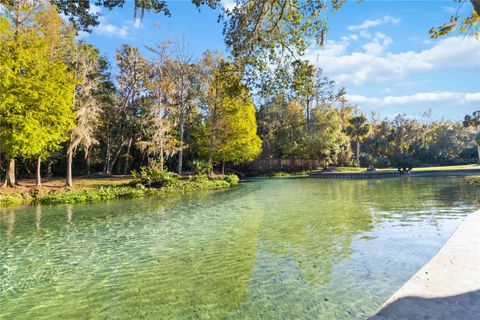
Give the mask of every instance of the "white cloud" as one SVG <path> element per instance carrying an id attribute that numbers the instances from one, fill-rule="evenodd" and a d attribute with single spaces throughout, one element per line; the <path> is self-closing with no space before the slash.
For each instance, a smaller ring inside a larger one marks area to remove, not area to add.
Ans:
<path id="1" fill-rule="evenodd" d="M 409 51 L 394 53 L 385 51 L 392 41 L 388 36 L 380 33 L 374 33 L 372 41 L 364 45 L 361 51 L 346 53 L 350 42 L 342 41 L 337 42 L 331 40 L 327 41 L 324 48 L 316 48 L 308 50 L 306 58 L 320 65 L 329 76 L 343 84 L 351 84 L 360 85 L 368 83 L 377 83 L 397 81 L 405 79 L 409 76 L 432 71 L 456 68 L 479 69 L 480 53 L 480 42 L 472 38 L 456 37 L 445 38 L 435 43 L 431 48 L 420 51 Z"/>
<path id="2" fill-rule="evenodd" d="M 373 38 L 372 42 L 367 43 L 362 46 L 365 52 L 370 54 L 377 55 L 381 55 L 388 47 L 393 41 L 391 38 L 382 33 L 378 32 L 373 36 Z"/>
<path id="3" fill-rule="evenodd" d="M 99 20 L 100 24 L 94 29 L 94 33 L 107 36 L 108 37 L 118 37 L 124 39 L 130 38 L 129 37 L 129 33 L 131 29 L 131 26 L 126 24 L 119 26 L 109 23 L 106 18 L 100 16 Z"/>
<path id="4" fill-rule="evenodd" d="M 355 34 L 351 34 L 351 35 L 341 37 L 342 41 L 346 42 L 357 41 L 359 38 L 359 36 Z"/>
<path id="5" fill-rule="evenodd" d="M 437 103 L 453 105 L 471 104 L 480 102 L 480 93 L 443 92 L 422 92 L 411 95 L 376 97 L 367 97 L 360 95 L 347 95 L 347 99 L 353 104 L 374 106 L 391 106 L 414 105 L 418 105 L 430 103 Z"/>
<path id="6" fill-rule="evenodd" d="M 361 30 L 368 30 L 369 28 L 376 27 L 383 24 L 390 24 L 397 25 L 400 21 L 400 19 L 387 15 L 383 17 L 382 18 L 370 20 L 366 20 L 362 23 L 359 25 L 352 25 L 348 26 L 348 30 L 352 31 Z"/>
<path id="7" fill-rule="evenodd" d="M 236 4 L 235 0 L 221 0 L 221 3 L 224 8 L 224 9 L 232 11 L 230 10 L 232 10 L 237 6 L 237 2 Z"/>
<path id="8" fill-rule="evenodd" d="M 96 33 L 108 36 L 110 37 L 115 36 L 119 37 L 123 39 L 127 38 L 129 29 L 127 26 L 121 26 L 121 27 L 111 24 L 106 23 L 108 24 L 100 24 L 95 30 Z"/>
<path id="9" fill-rule="evenodd" d="M 470 93 L 466 94 L 463 100 L 466 102 L 470 103 L 480 102 L 480 93 L 476 92 L 478 93 Z"/>

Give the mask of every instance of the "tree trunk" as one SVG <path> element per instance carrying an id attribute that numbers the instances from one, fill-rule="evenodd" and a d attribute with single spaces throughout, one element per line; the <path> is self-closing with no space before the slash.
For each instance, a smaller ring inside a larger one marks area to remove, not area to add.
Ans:
<path id="1" fill-rule="evenodd" d="M 127 148 L 125 156 L 124 170 L 123 173 L 125 175 L 127 175 L 129 170 L 129 161 L 131 146 L 133 138 L 129 138 L 127 146 Z"/>
<path id="2" fill-rule="evenodd" d="M 308 98 L 306 100 L 306 121 L 307 131 L 311 130 L 310 129 L 310 102 Z"/>
<path id="3" fill-rule="evenodd" d="M 36 185 L 37 187 L 41 187 L 42 183 L 41 182 L 41 157 L 39 156 L 37 160 L 36 173 Z"/>
<path id="4" fill-rule="evenodd" d="M 225 175 L 225 162 L 223 159 L 222 164 L 222 175 Z"/>
<path id="5" fill-rule="evenodd" d="M 358 139 L 356 142 L 356 158 L 357 166 L 360 166 L 360 142 Z"/>
<path id="6" fill-rule="evenodd" d="M 72 171 L 73 153 L 73 152 L 74 151 L 70 150 L 68 151 L 67 152 L 67 167 L 66 182 L 66 186 L 71 187 L 73 186 Z"/>
<path id="7" fill-rule="evenodd" d="M 87 151 L 86 160 L 87 170 L 87 174 L 89 178 L 91 175 L 91 155 L 89 151 Z"/>
<path id="8" fill-rule="evenodd" d="M 208 162 L 210 169 L 211 167 L 211 171 L 209 174 L 214 172 L 213 154 L 213 150 L 215 138 L 216 117 L 217 113 L 217 102 L 216 98 L 213 104 L 213 108 L 211 121 L 210 136 L 208 150 Z M 216 87 L 215 91 L 216 93 L 215 97 L 219 96 L 218 95 L 218 88 Z"/>
<path id="9" fill-rule="evenodd" d="M 117 163 L 117 174 L 121 174 L 122 170 L 121 158 Z"/>
<path id="10" fill-rule="evenodd" d="M 180 121 L 182 122 L 180 125 L 180 137 L 179 135 L 180 140 L 180 144 L 181 148 L 180 147 L 179 153 L 177 169 L 177 173 L 181 175 L 182 174 L 183 162 L 183 150 L 184 132 L 184 125 L 183 120 Z"/>
<path id="11" fill-rule="evenodd" d="M 113 168 L 118 159 L 123 148 L 125 144 L 126 143 L 122 143 L 122 144 L 115 153 L 113 159 L 110 156 L 109 164 L 107 167 L 107 174 L 112 174 L 113 170 Z"/>
<path id="12" fill-rule="evenodd" d="M 9 187 L 16 187 L 15 170 L 15 161 L 14 159 L 10 159 L 8 163 L 8 165 L 5 179 L 4 186 Z"/>
<path id="13" fill-rule="evenodd" d="M 103 170 L 103 173 L 108 173 L 108 169 L 110 164 L 111 153 L 110 148 L 110 142 L 111 141 L 107 140 L 106 152 L 105 153 L 105 158 Z"/>
<path id="14" fill-rule="evenodd" d="M 163 139 L 161 139 L 160 144 L 160 170 L 163 171 L 164 169 L 164 154 Z"/>

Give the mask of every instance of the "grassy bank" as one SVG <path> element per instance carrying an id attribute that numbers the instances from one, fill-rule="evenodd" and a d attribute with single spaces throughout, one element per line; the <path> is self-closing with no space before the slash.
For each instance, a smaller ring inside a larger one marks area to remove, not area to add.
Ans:
<path id="1" fill-rule="evenodd" d="M 249 176 L 266 177 L 281 177 L 300 176 L 304 176 L 308 175 L 308 173 L 321 170 L 321 168 L 315 170 L 284 171 L 258 172 L 249 174 Z M 453 170 L 470 169 L 480 169 L 480 165 L 471 164 L 469 165 L 443 166 L 419 167 L 414 167 L 413 170 L 416 171 L 434 171 L 438 170 L 443 171 Z M 333 167 L 329 170 L 332 172 L 341 172 L 350 173 L 367 172 L 367 167 Z M 390 168 L 376 168 L 376 171 L 395 171 L 399 169 L 392 167 Z"/>
<path id="2" fill-rule="evenodd" d="M 20 182 L 19 188 L 0 189 L 0 207 L 34 204 L 38 203 L 48 205 L 65 204 L 88 203 L 119 199 L 139 198 L 152 196 L 156 196 L 173 193 L 190 192 L 194 191 L 226 189 L 234 186 L 238 184 L 238 177 L 234 175 L 222 176 L 217 176 L 213 178 L 208 178 L 205 176 L 195 176 L 181 177 L 173 175 L 168 175 L 168 177 L 155 177 L 148 180 L 138 177 L 134 179 L 129 178 L 111 179 L 113 178 L 82 179 L 78 181 L 73 188 L 69 188 L 58 186 L 62 182 L 55 180 L 47 181 L 42 188 L 37 188 L 31 185 L 31 181 Z"/>

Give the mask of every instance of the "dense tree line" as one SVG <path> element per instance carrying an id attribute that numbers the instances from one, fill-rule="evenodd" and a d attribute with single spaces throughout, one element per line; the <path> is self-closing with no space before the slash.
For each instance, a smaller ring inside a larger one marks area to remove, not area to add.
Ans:
<path id="1" fill-rule="evenodd" d="M 37 184 L 41 186 L 41 176 L 66 176 L 66 185 L 72 186 L 72 176 L 102 172 L 106 174 L 127 174 L 143 165 L 179 172 L 199 166 L 199 159 L 211 170 L 216 166 L 218 170 L 260 157 L 320 159 L 333 164 L 390 166 L 404 160 L 416 164 L 447 164 L 471 162 L 477 157 L 479 113 L 467 116 L 463 122 L 419 120 L 400 115 L 392 119 L 379 120 L 372 116 L 369 120 L 347 101 L 345 88 L 340 88 L 323 73 L 321 68 L 299 58 L 267 71 L 253 83 L 249 79 L 249 70 L 237 59 L 229 60 L 214 52 L 205 52 L 201 57 L 193 57 L 185 42 L 165 42 L 154 47 L 138 48 L 128 45 L 121 46 L 116 53 L 117 72 L 112 76 L 108 63 L 93 46 L 76 40 L 76 27 L 61 19 L 57 8 L 44 1 L 19 0 L 4 3 L 5 13 L 0 19 L 0 176 L 5 177 L 5 185 L 14 186 L 16 177 L 36 176 Z"/>
<path id="2" fill-rule="evenodd" d="M 477 147 L 480 141 L 476 140 L 476 128 L 472 128 L 461 123 L 448 120 L 431 121 L 424 119 L 409 118 L 404 114 L 400 114 L 392 119 L 372 120 L 371 132 L 364 140 L 360 161 L 364 165 L 372 164 L 383 167 L 409 163 L 415 166 L 432 164 L 441 165 L 448 165 L 472 163 L 478 160 Z"/>
<path id="3" fill-rule="evenodd" d="M 5 185 L 15 186 L 16 173 L 32 173 L 32 163 L 36 161 L 37 184 L 41 185 L 41 174 L 66 176 L 66 184 L 71 187 L 73 174 L 88 174 L 99 171 L 106 174 L 119 173 L 128 174 L 131 170 L 145 164 L 156 166 L 161 170 L 167 167 L 180 173 L 189 162 L 195 159 L 204 159 L 212 169 L 216 164 L 235 163 L 252 160 L 260 153 L 261 142 L 256 133 L 255 110 L 248 88 L 241 82 L 242 74 L 236 66 L 215 53 L 207 52 L 199 59 L 192 58 L 185 43 L 164 43 L 148 49 L 151 53 L 149 59 L 136 47 L 124 45 L 116 51 L 117 74 L 113 76 L 108 71 L 108 64 L 91 45 L 76 41 L 74 28 L 63 21 L 54 7 L 43 1 L 17 1 L 5 7 L 7 14 L 0 18 L 0 153 L 0 171 L 5 173 Z M 42 170 L 41 161 L 47 161 L 47 168 Z M 18 162 L 22 167 L 16 169 Z"/>
<path id="4" fill-rule="evenodd" d="M 266 99 L 260 106 L 257 113 L 258 130 L 263 143 L 262 158 L 316 159 L 323 160 L 326 164 L 387 167 L 408 163 L 415 166 L 433 164 L 445 165 L 471 163 L 476 161 L 480 153 L 480 146 L 478 137 L 480 130 L 480 112 L 465 116 L 464 123 L 445 120 L 432 120 L 430 111 L 418 118 L 410 117 L 402 113 L 391 119 L 380 119 L 374 114 L 368 117 L 355 107 L 349 104 L 345 96 L 346 88 L 338 88 L 334 82 L 324 75 L 321 69 L 307 62 L 295 61 L 290 69 L 283 76 L 288 84 L 285 90 Z"/>
<path id="5" fill-rule="evenodd" d="M 449 120 L 418 119 L 401 113 L 394 118 L 378 120 L 374 114 L 369 120 L 363 115 L 357 115 L 354 107 L 325 105 L 315 106 L 312 117 L 307 122 L 306 111 L 296 100 L 288 100 L 281 96 L 262 106 L 258 112 L 259 135 L 263 141 L 263 157 L 272 158 L 309 159 L 322 159 L 327 164 L 334 164 L 346 166 L 364 166 L 389 167 L 407 163 L 417 166 L 424 165 L 448 165 L 472 163 L 478 160 L 480 141 L 480 135 L 476 125 L 469 125 Z"/>

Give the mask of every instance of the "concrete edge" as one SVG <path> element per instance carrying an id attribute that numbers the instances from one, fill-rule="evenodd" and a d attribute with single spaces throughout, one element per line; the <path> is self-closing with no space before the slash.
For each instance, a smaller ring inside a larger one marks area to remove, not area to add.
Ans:
<path id="1" fill-rule="evenodd" d="M 436 301 L 435 311 L 439 313 L 439 319 L 452 310 L 442 310 L 442 305 L 438 301 L 473 293 L 476 297 L 480 292 L 480 209 L 466 216 L 452 235 L 432 259 L 415 274 L 377 310 L 371 319 L 402 319 L 414 316 L 419 319 L 428 316 L 432 316 L 430 308 L 424 306 L 418 310 L 414 310 L 405 303 L 401 306 L 400 300 L 413 300 Z M 480 306 L 480 301 L 474 305 L 468 304 L 464 308 L 474 308 L 476 312 Z M 424 314 L 426 308 L 430 310 L 428 315 Z M 399 310 L 408 308 L 412 310 Z M 468 312 L 473 310 L 464 310 Z"/>
<path id="2" fill-rule="evenodd" d="M 376 179 L 385 178 L 408 177 L 425 177 L 448 176 L 459 176 L 480 175 L 480 168 L 472 168 L 470 169 L 442 170 L 421 170 L 415 169 L 408 174 L 401 174 L 396 170 L 383 171 L 365 172 L 331 172 L 315 171 L 309 173 L 309 177 L 313 178 L 328 179 Z"/>

